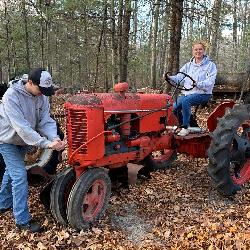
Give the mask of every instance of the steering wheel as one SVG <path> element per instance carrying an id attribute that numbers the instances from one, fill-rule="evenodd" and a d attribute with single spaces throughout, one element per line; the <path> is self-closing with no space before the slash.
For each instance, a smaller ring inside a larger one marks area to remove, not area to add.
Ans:
<path id="1" fill-rule="evenodd" d="M 169 78 L 168 74 L 170 72 L 168 72 L 166 73 L 165 74 L 165 78 L 166 82 L 172 86 L 173 87 L 180 90 L 190 91 L 191 90 L 195 87 L 196 87 L 195 83 L 197 82 L 189 75 L 183 72 L 178 72 L 175 74 L 182 74 L 183 76 L 181 80 L 177 83 Z M 191 88 L 185 88 L 185 87 L 180 85 L 181 83 L 186 77 L 190 79 L 192 82 L 193 83 Z"/>

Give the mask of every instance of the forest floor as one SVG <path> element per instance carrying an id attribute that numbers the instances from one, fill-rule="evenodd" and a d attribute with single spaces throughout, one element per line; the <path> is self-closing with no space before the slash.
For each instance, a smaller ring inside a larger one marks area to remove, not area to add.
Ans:
<path id="1" fill-rule="evenodd" d="M 62 226 L 54 220 L 51 214 L 45 210 L 39 199 L 38 188 L 30 187 L 29 205 L 32 215 L 42 223 L 45 229 L 42 234 L 33 234 L 16 231 L 15 224 L 11 211 L 0 216 L 0 249 L 20 249 L 24 250 L 35 249 L 82 249 L 97 250 L 112 249 L 116 250 L 135 249 L 210 249 L 250 249 L 250 184 L 245 185 L 242 189 L 234 198 L 230 199 L 221 196 L 214 188 L 206 171 L 207 159 L 195 159 L 183 155 L 179 155 L 172 168 L 152 173 L 152 178 L 148 180 L 138 181 L 127 189 L 117 188 L 113 190 L 109 206 L 104 217 L 100 222 L 90 229 L 78 232 L 68 226 Z M 199 123 L 205 126 L 205 121 L 212 107 L 202 111 L 199 117 Z"/>

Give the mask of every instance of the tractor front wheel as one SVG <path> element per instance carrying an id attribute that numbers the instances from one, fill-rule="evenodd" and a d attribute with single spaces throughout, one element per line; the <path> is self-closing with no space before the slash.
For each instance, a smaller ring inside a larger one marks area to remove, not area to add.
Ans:
<path id="1" fill-rule="evenodd" d="M 53 216 L 57 221 L 63 225 L 67 225 L 68 224 L 66 211 L 68 198 L 71 190 L 76 180 L 76 178 L 75 171 L 70 167 L 71 168 L 66 168 L 64 171 L 57 175 L 55 180 L 54 181 L 50 194 L 50 209 Z"/>
<path id="2" fill-rule="evenodd" d="M 208 150 L 209 163 L 208 168 L 208 172 L 219 192 L 224 195 L 229 196 L 236 194 L 239 189 L 240 191 L 240 186 L 250 179 L 250 166 L 249 162 L 250 154 L 250 144 L 249 140 L 250 136 L 250 126 L 249 122 L 250 118 L 250 105 L 236 105 L 222 118 L 219 121 L 217 127 L 212 134 L 212 138 L 210 146 Z"/>
<path id="3" fill-rule="evenodd" d="M 76 182 L 70 193 L 67 206 L 67 217 L 70 225 L 78 230 L 85 229 L 89 228 L 89 226 L 100 219 L 103 215 L 108 205 L 111 193 L 111 182 L 107 172 L 104 169 L 92 168 L 83 173 Z"/>

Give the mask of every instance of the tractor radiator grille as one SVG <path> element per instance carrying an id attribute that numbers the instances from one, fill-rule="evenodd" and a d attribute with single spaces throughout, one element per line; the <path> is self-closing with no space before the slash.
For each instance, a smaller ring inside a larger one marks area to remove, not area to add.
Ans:
<path id="1" fill-rule="evenodd" d="M 85 110 L 67 109 L 66 108 L 67 124 L 67 131 L 69 147 L 73 150 L 71 152 L 75 151 L 77 149 L 87 141 L 87 116 Z M 78 154 L 87 154 L 87 145 L 84 145 L 78 152 Z"/>

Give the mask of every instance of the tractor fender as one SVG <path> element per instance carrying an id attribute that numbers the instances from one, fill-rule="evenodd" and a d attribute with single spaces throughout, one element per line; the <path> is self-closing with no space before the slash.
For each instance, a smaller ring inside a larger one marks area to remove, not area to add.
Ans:
<path id="1" fill-rule="evenodd" d="M 228 102 L 223 102 L 216 107 L 209 116 L 207 120 L 207 127 L 209 131 L 209 132 L 213 132 L 216 129 L 218 121 L 218 118 L 222 118 L 225 114 L 227 109 L 232 109 L 235 104 L 235 102 L 233 101 L 226 101 Z"/>

